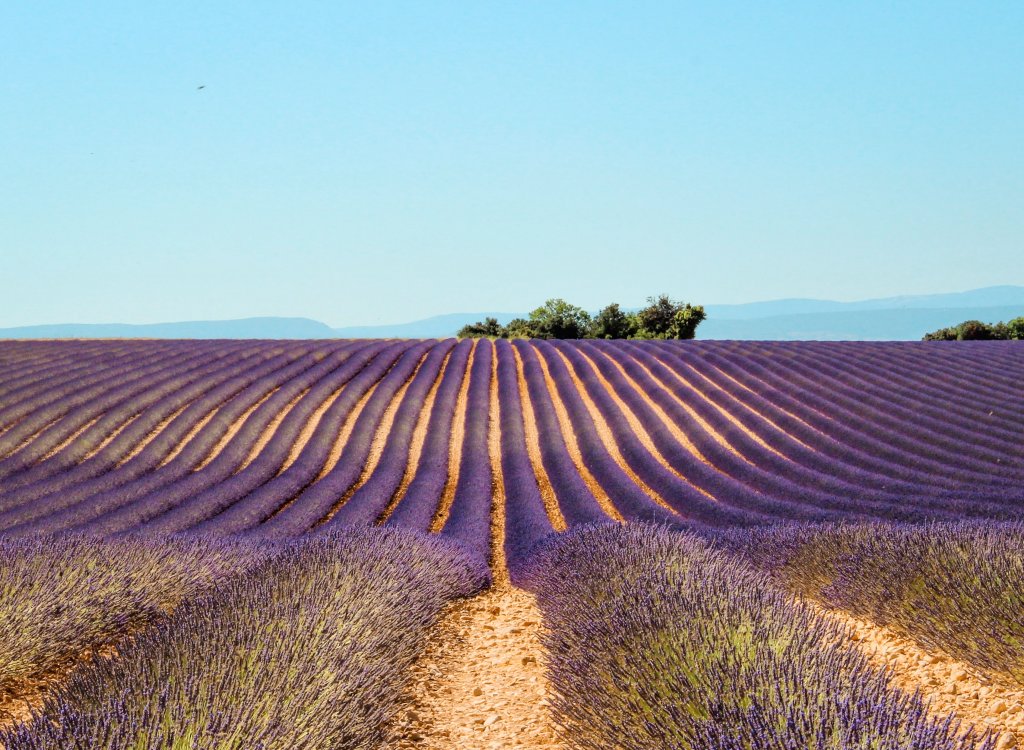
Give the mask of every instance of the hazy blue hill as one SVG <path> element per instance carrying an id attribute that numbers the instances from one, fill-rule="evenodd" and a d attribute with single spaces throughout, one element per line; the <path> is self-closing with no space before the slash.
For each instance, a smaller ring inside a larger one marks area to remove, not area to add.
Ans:
<path id="1" fill-rule="evenodd" d="M 502 325 L 517 317 L 526 317 L 526 314 L 481 312 L 479 313 L 455 313 L 436 316 L 421 320 L 402 324 L 344 327 L 333 329 L 336 336 L 344 338 L 430 338 L 451 336 L 466 324 L 481 321 L 486 317 L 495 317 Z"/>
<path id="2" fill-rule="evenodd" d="M 772 316 L 748 319 L 726 319 L 710 317 L 698 328 L 698 338 L 703 339 L 769 340 L 919 340 L 925 333 L 972 319 L 993 322 L 1010 319 L 1024 314 L 1024 304 L 1020 305 L 926 309 L 911 307 L 901 309 L 849 310 Z"/>
<path id="3" fill-rule="evenodd" d="M 0 329 L 0 338 L 18 339 L 37 338 L 158 338 L 163 339 L 186 338 L 202 339 L 235 338 L 301 339 L 310 338 L 333 338 L 338 335 L 326 324 L 311 319 L 301 318 L 257 317 L 236 320 L 214 321 L 192 321 L 135 325 L 127 324 L 53 324 Z"/>
<path id="4" fill-rule="evenodd" d="M 926 309 L 935 310 L 1015 306 L 1024 308 L 1024 287 L 1004 285 L 954 293 L 890 297 L 848 302 L 808 299 L 789 299 L 729 305 L 705 305 L 710 320 L 740 320 L 794 315 L 879 310 Z M 956 323 L 967 318 L 959 318 Z"/>
<path id="5" fill-rule="evenodd" d="M 994 322 L 1024 315 L 1024 286 L 997 286 L 957 293 L 895 297 L 851 302 L 805 299 L 791 299 L 733 305 L 707 305 L 708 319 L 697 332 L 700 339 L 833 340 L 916 340 L 930 331 L 971 319 Z M 526 317 L 526 313 L 475 312 L 446 314 L 406 323 L 332 328 L 325 323 L 305 318 L 265 317 L 223 321 L 196 321 L 139 325 L 117 324 L 81 324 L 45 325 L 0 329 L 0 338 L 271 338 L 290 339 L 313 338 L 431 338 L 452 336 L 465 324 L 495 316 L 503 324 L 515 317 Z"/>

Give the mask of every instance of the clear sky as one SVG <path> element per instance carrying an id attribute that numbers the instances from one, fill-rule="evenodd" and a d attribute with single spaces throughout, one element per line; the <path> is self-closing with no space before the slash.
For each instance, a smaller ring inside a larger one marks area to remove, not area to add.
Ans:
<path id="1" fill-rule="evenodd" d="M 3 3 L 0 20 L 0 326 L 56 322 L 143 322 L 273 315 L 308 316 L 337 326 L 397 322 L 448 312 L 529 310 L 548 296 L 562 296 L 593 310 L 612 300 L 631 306 L 660 291 L 694 302 L 726 303 L 796 296 L 842 299 L 949 291 L 1024 281 L 1024 3 L 1015 2 L 474 2 L 69 2 Z"/>

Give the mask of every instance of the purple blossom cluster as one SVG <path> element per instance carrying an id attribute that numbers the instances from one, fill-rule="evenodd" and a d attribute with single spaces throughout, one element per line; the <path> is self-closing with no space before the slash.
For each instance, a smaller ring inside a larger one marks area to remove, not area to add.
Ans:
<path id="1" fill-rule="evenodd" d="M 176 750 L 180 748 L 225 748 L 270 750 L 383 747 L 403 688 L 407 670 L 424 645 L 427 632 L 448 600 L 474 593 L 483 583 L 486 572 L 458 547 L 442 539 L 399 529 L 348 529 L 285 545 L 248 573 L 227 581 L 210 594 L 187 601 L 170 617 L 118 647 L 117 658 L 101 658 L 74 673 L 69 680 L 47 696 L 34 721 L 0 733 L 0 743 L 9 750 L 37 750 L 61 748 Z"/>
<path id="2" fill-rule="evenodd" d="M 163 618 L 182 601 L 198 596 L 259 563 L 271 553 L 271 548 L 231 540 L 188 538 L 98 540 L 76 535 L 0 539 L 0 668 L 0 705 L 80 660 L 82 654 L 109 645 Z"/>
<path id="3" fill-rule="evenodd" d="M 1000 674 L 1024 685 L 1024 523 L 970 521 L 917 525 L 895 524 L 863 524 L 816 526 L 797 525 L 726 535 L 725 543 L 798 594 L 901 631 L 927 649 L 943 651 L 986 672 Z"/>
<path id="4" fill-rule="evenodd" d="M 895 689 L 884 673 L 874 670 L 863 655 L 846 645 L 847 632 L 793 599 L 762 574 L 710 547 L 693 535 L 644 524 L 581 527 L 547 543 L 522 579 L 535 591 L 544 614 L 549 676 L 556 694 L 552 706 L 568 747 L 598 749 L 804 750 L 964 750 L 993 747 L 990 738 L 967 737 L 952 717 L 942 720 L 931 719 L 921 698 Z"/>
<path id="5" fill-rule="evenodd" d="M 1024 399 L 1019 388 L 1024 358 L 1014 342 L 967 342 L 955 347 L 919 343 L 552 341 L 398 341 L 367 340 L 299 342 L 7 342 L 0 344 L 0 533 L 15 536 L 68 530 L 111 536 L 142 528 L 163 534 L 189 530 L 280 539 L 347 525 L 383 524 L 427 531 L 446 521 L 445 534 L 486 557 L 492 549 L 490 516 L 496 471 L 486 443 L 493 415 L 500 423 L 502 468 L 507 502 L 506 551 L 515 562 L 561 522 L 542 514 L 526 443 L 528 414 L 540 438 L 538 463 L 567 527 L 625 519 L 706 531 L 794 522 L 958 520 L 964 518 L 1019 520 L 1024 512 Z M 427 438 L 420 449 L 413 437 L 425 425 Z M 461 422 L 460 392 L 470 401 Z"/>

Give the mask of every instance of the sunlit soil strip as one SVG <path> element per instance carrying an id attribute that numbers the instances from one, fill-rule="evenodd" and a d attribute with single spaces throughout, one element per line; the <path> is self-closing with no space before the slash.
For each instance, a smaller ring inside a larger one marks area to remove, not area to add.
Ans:
<path id="1" fill-rule="evenodd" d="M 398 389 L 382 415 L 381 420 L 372 439 L 367 459 L 356 482 L 352 485 L 332 507 L 326 515 L 318 522 L 318 526 L 330 520 L 369 479 L 372 475 L 380 461 L 394 422 L 396 414 L 404 399 L 408 389 L 418 375 L 427 355 L 424 355 L 418 363 L 410 378 Z"/>
<path id="2" fill-rule="evenodd" d="M 193 470 L 197 471 L 203 468 L 215 459 L 236 435 L 250 416 L 279 390 L 279 387 L 275 387 L 242 413 L 230 426 L 211 451 Z M 217 407 L 204 417 L 185 437 L 161 465 L 168 462 L 178 455 L 197 434 L 213 419 L 220 407 Z"/>
<path id="3" fill-rule="evenodd" d="M 874 666 L 889 670 L 895 685 L 906 692 L 920 691 L 935 716 L 940 717 L 953 713 L 965 725 L 982 731 L 991 730 L 999 734 L 997 746 L 1000 750 L 1022 746 L 1024 742 L 1024 690 L 1011 687 L 980 675 L 968 666 L 942 653 L 923 650 L 914 642 L 901 636 L 892 629 L 862 620 L 840 610 L 826 609 L 812 602 L 812 606 L 824 616 L 840 622 L 850 629 L 855 646 L 865 654 Z"/>
<path id="4" fill-rule="evenodd" d="M 193 438 L 203 430 L 215 416 L 219 412 L 219 407 L 213 409 L 200 419 L 173 448 L 164 459 L 160 462 L 160 466 L 167 464 L 179 455 Z M 147 438 L 147 443 L 155 437 L 164 427 L 166 423 L 162 423 L 159 430 L 154 432 L 152 436 Z M 180 413 L 179 410 L 174 416 Z"/>
<path id="5" fill-rule="evenodd" d="M 497 587 L 510 587 L 510 581 L 504 547 L 506 532 L 506 499 L 503 470 L 501 462 L 501 419 L 497 370 L 498 358 L 495 350 L 492 362 L 489 401 L 488 450 L 491 467 L 491 494 L 492 498 L 490 531 L 491 555 L 490 565 L 492 573 L 493 585 Z"/>
<path id="6" fill-rule="evenodd" d="M 7 729 L 31 720 L 33 711 L 41 710 L 46 694 L 68 679 L 74 671 L 87 665 L 96 657 L 107 657 L 116 654 L 116 647 L 112 644 L 107 644 L 98 648 L 86 650 L 60 668 L 41 675 L 37 675 L 19 685 L 14 693 L 0 693 L 0 730 Z M 0 742 L 0 750 L 4 747 Z"/>
<path id="7" fill-rule="evenodd" d="M 46 424 L 35 432 L 25 438 L 15 446 L 8 451 L 4 452 L 0 452 L 0 458 L 4 458 L 12 455 L 29 445 L 52 427 L 56 425 L 68 415 L 64 414 L 57 418 Z"/>
<path id="8" fill-rule="evenodd" d="M 519 394 L 528 456 L 548 518 L 554 530 L 560 533 L 567 529 L 567 524 L 558 504 L 557 498 L 543 464 L 540 446 L 540 439 L 535 414 L 526 383 L 521 355 L 516 347 L 509 347 L 516 361 Z"/>
<path id="9" fill-rule="evenodd" d="M 412 436 L 406 468 L 399 485 L 389 503 L 377 520 L 378 525 L 386 522 L 403 498 L 418 469 L 436 396 L 442 382 L 454 349 L 447 353 L 439 371 L 437 378 L 427 393 Z"/>
<path id="10" fill-rule="evenodd" d="M 581 356 L 587 361 L 599 383 L 606 391 L 628 423 L 632 431 L 650 455 L 654 457 L 664 469 L 670 472 L 682 481 L 712 500 L 716 500 L 713 495 L 695 485 L 686 477 L 671 466 L 658 449 L 650 435 L 632 410 L 623 401 L 615 391 L 613 385 L 607 380 L 587 354 L 580 352 Z M 706 463 L 709 463 L 689 440 L 679 431 L 673 430 L 673 436 L 678 432 L 684 438 L 680 442 L 692 453 Z M 665 420 L 666 416 L 646 395 L 641 392 L 645 399 L 656 411 L 659 417 Z M 636 385 L 625 373 L 623 369 L 619 367 L 623 375 L 632 387 L 637 390 Z M 577 387 L 584 387 L 581 382 L 577 380 Z"/>
<path id="11" fill-rule="evenodd" d="M 561 749 L 548 708 L 549 687 L 545 677 L 540 639 L 541 615 L 533 597 L 524 591 L 499 584 L 482 595 L 450 605 L 435 629 L 425 652 L 413 668 L 407 708 L 399 712 L 394 741 L 388 746 L 397 750 L 528 749 Z"/>
<path id="12" fill-rule="evenodd" d="M 371 385 L 359 399 L 346 418 L 333 443 L 331 450 L 325 463 L 317 476 L 315 482 L 325 477 L 337 465 L 352 434 L 362 412 L 372 397 L 379 384 L 380 380 Z"/>
<path id="13" fill-rule="evenodd" d="M 596 428 L 597 433 L 605 448 L 619 467 L 646 495 L 663 508 L 672 513 L 677 513 L 665 500 L 635 473 L 623 456 L 614 438 L 612 431 L 592 400 L 568 359 L 559 351 L 555 350 L 555 354 L 563 359 L 569 375 Z M 546 361 L 543 366 L 547 378 L 548 374 Z M 549 387 L 555 386 L 552 378 Z"/>
<path id="14" fill-rule="evenodd" d="M 250 465 L 268 444 L 283 421 L 300 400 L 308 394 L 312 387 L 305 389 L 294 398 L 277 413 L 261 433 L 250 449 L 249 453 L 237 470 L 240 471 Z M 234 438 L 245 422 L 239 420 L 228 432 L 219 444 L 218 448 L 210 454 L 198 468 L 202 468 L 218 454 L 223 445 Z"/>
<path id="15" fill-rule="evenodd" d="M 648 376 L 665 388 L 666 393 L 708 434 L 721 446 L 744 461 L 753 465 L 751 461 L 739 451 L 720 433 L 716 430 L 691 407 L 678 397 L 667 387 L 664 380 L 656 375 L 643 363 L 634 359 L 637 365 L 643 369 Z M 694 393 L 718 411 L 733 423 L 738 424 L 737 420 L 716 404 L 691 382 L 659 359 L 658 362 L 662 364 L 667 371 L 686 388 Z M 737 425 L 757 442 L 770 451 L 777 453 L 774 449 L 741 425 Z"/>
<path id="16" fill-rule="evenodd" d="M 729 398 L 736 402 L 768 424 L 777 431 L 785 434 L 790 438 L 809 450 L 816 451 L 814 447 L 805 443 L 797 438 L 791 435 L 770 419 L 745 403 L 739 402 L 719 386 L 711 381 L 702 373 L 696 373 L 713 387 L 725 394 Z M 710 366 L 721 376 L 742 389 L 762 398 L 767 398 L 762 394 L 758 393 L 719 368 Z M 820 433 L 821 431 L 795 414 L 775 403 L 775 407 L 791 418 L 808 428 Z"/>
<path id="17" fill-rule="evenodd" d="M 552 401 L 567 450 L 581 477 L 592 493 L 604 513 L 617 522 L 621 522 L 625 519 L 611 501 L 607 494 L 585 465 L 583 459 L 569 415 L 558 394 L 557 386 L 550 374 L 546 360 L 537 351 L 536 356 L 539 363 Z"/>
<path id="18" fill-rule="evenodd" d="M 692 441 L 688 435 L 679 427 L 636 381 L 632 378 L 621 364 L 614 358 L 602 351 L 601 355 L 617 368 L 622 376 L 630 386 L 656 414 L 677 441 L 689 452 L 706 465 L 716 468 Z M 678 402 L 670 392 L 663 388 L 668 395 Z M 653 378 L 649 370 L 644 370 Z M 664 385 L 661 380 L 656 380 L 660 384 Z M 641 366 L 639 362 L 634 361 L 637 365 Z M 602 378 L 602 383 L 606 382 Z"/>
<path id="19" fill-rule="evenodd" d="M 457 398 L 451 433 L 449 449 L 449 465 L 448 478 L 429 530 L 433 533 L 441 531 L 449 515 L 459 477 L 463 442 L 465 435 L 465 428 L 470 380 L 477 346 L 481 345 L 482 339 L 476 339 L 468 357 L 465 371 Z M 486 345 L 491 345 L 489 340 Z"/>
<path id="20" fill-rule="evenodd" d="M 159 435 L 161 431 L 190 406 L 190 404 L 186 404 L 177 409 L 160 422 L 141 439 L 137 445 L 133 446 L 131 450 L 117 462 L 117 466 L 119 467 L 138 455 Z M 97 450 L 97 452 L 107 445 L 116 436 L 112 434 Z M 163 465 L 170 458 L 165 458 L 159 465 Z M 178 448 L 174 450 L 177 452 Z"/>
<path id="21" fill-rule="evenodd" d="M 85 459 L 91 458 L 97 454 L 105 448 L 125 430 L 137 421 L 142 414 L 141 412 L 136 414 L 120 425 L 116 428 L 108 435 L 94 448 L 85 455 Z M 180 413 L 180 410 L 176 410 L 174 414 Z"/>
<path id="22" fill-rule="evenodd" d="M 344 390 L 346 384 L 342 384 L 323 401 L 314 411 L 306 421 L 291 447 L 288 456 L 282 465 L 279 473 L 284 471 L 295 462 L 314 433 L 324 414 L 336 400 Z"/>
<path id="23" fill-rule="evenodd" d="M 68 437 L 45 454 L 40 461 L 44 461 L 51 458 L 59 453 L 100 420 L 103 414 L 90 420 L 84 425 L 75 431 Z"/>

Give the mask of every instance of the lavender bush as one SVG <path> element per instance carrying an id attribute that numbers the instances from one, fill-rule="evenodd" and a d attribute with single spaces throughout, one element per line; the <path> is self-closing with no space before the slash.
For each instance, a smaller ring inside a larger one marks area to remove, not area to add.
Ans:
<path id="1" fill-rule="evenodd" d="M 448 599 L 473 593 L 481 584 L 484 572 L 456 547 L 437 538 L 395 529 L 357 528 L 294 544 L 248 575 L 235 579 L 208 596 L 183 604 L 175 615 L 122 647 L 117 658 L 103 659 L 79 671 L 49 698 L 34 722 L 0 734 L 6 750 L 38 750 L 60 748 L 175 750 L 288 750 L 384 747 L 409 666 L 423 646 L 426 633 Z"/>
<path id="2" fill-rule="evenodd" d="M 268 552 L 243 543 L 220 540 L 173 538 L 158 540 L 135 538 L 105 541 L 76 536 L 0 539 L 0 698 L 16 697 L 28 684 L 62 670 L 80 658 L 83 652 L 113 643 L 161 618 L 186 598 L 192 597 L 255 564 Z"/>
<path id="3" fill-rule="evenodd" d="M 921 698 L 900 692 L 859 653 L 844 645 L 846 632 L 790 598 L 764 576 L 709 547 L 692 535 L 647 525 L 582 527 L 550 543 L 536 558 L 528 580 L 544 613 L 549 675 L 557 695 L 552 705 L 568 748 L 635 750 L 654 748 L 701 750 L 964 750 L 993 745 L 963 736 L 952 718 L 940 721 L 929 718 Z"/>
<path id="4" fill-rule="evenodd" d="M 727 535 L 728 542 L 797 593 L 896 629 L 929 649 L 939 649 L 984 670 L 1003 674 L 1024 685 L 1024 523 L 970 521 L 916 526 L 897 524 L 863 524 L 839 526 L 792 526 Z"/>

